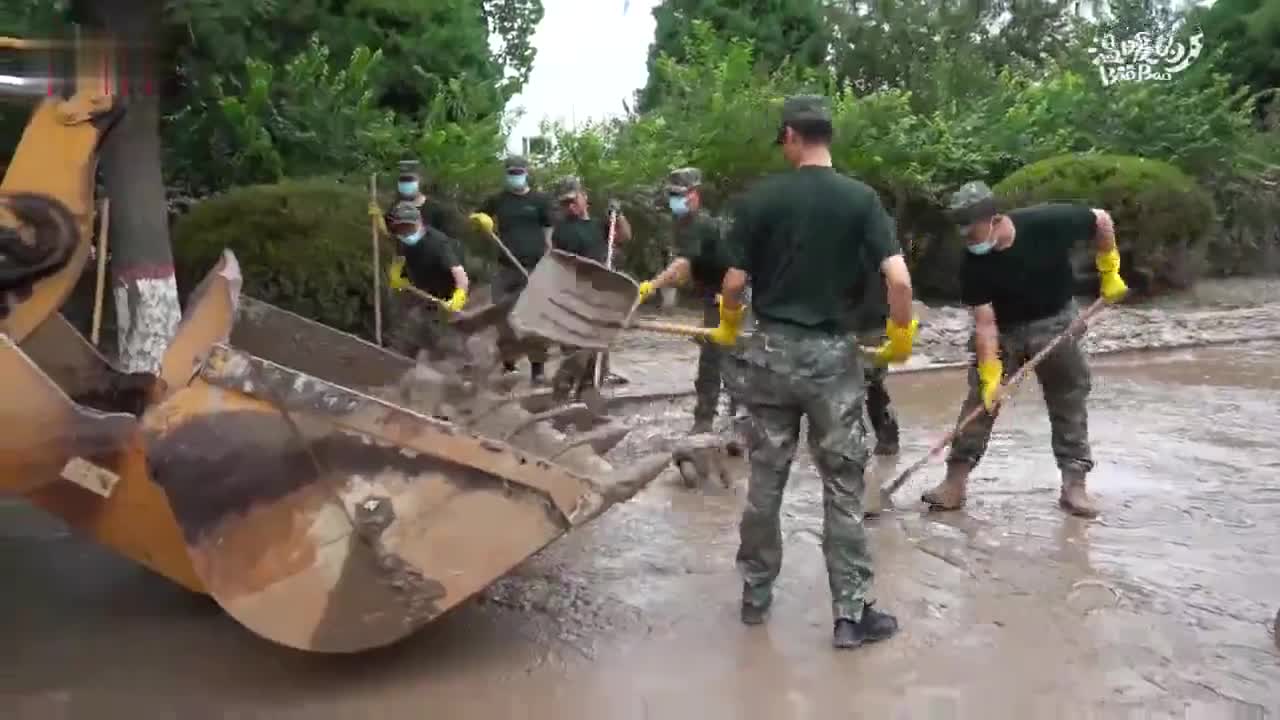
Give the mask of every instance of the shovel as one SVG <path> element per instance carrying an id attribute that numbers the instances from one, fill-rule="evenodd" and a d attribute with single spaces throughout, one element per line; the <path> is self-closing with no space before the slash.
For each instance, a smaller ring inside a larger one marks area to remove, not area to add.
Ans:
<path id="1" fill-rule="evenodd" d="M 1018 370 L 998 391 L 995 399 L 996 407 L 1013 394 L 1023 379 L 1053 350 L 1066 338 L 1084 327 L 1092 317 L 1100 312 L 1106 305 L 1105 299 L 1099 297 L 1083 312 L 1078 315 L 1063 332 L 1056 337 Z M 934 444 L 925 456 L 916 461 L 900 474 L 889 487 L 883 490 L 882 499 L 886 506 L 895 492 L 909 479 L 912 474 L 940 455 L 959 433 L 981 413 L 986 411 L 984 406 L 980 404 L 963 417 L 957 425 Z"/>
<path id="2" fill-rule="evenodd" d="M 601 389 L 604 378 L 604 366 L 609 354 L 605 351 L 594 353 L 593 380 L 591 386 L 580 392 L 579 396 L 581 401 L 589 407 L 592 411 L 603 415 L 607 409 L 607 404 L 603 397 Z M 609 215 L 607 238 L 607 246 L 605 266 L 609 269 L 613 270 L 613 256 L 616 228 L 617 212 L 611 211 Z"/>
<path id="3" fill-rule="evenodd" d="M 632 316 L 639 304 L 639 288 L 635 280 L 596 261 L 554 248 L 543 256 L 530 275 L 527 287 L 517 300 L 509 318 L 513 330 L 519 335 L 534 335 L 551 342 L 596 351 L 608 350 L 623 329 L 636 329 L 689 337 L 708 337 L 713 329 L 653 321 L 634 321 Z"/>

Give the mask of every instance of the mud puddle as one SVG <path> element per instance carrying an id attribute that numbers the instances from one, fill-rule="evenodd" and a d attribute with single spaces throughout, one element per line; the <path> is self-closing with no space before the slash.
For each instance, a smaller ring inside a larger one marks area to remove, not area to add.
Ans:
<path id="1" fill-rule="evenodd" d="M 1269 629 L 1280 604 L 1280 445 L 1280 365 L 1277 344 L 1248 345 L 1097 360 L 1090 416 L 1096 462 L 1090 486 L 1104 514 L 1093 524 L 1064 516 L 1056 507 L 1057 481 L 1043 405 L 1030 382 L 1003 413 L 963 513 L 925 514 L 917 496 L 942 470 L 923 471 L 897 495 L 899 508 L 872 523 L 878 603 L 899 615 L 903 631 L 889 642 L 847 653 L 831 651 L 829 600 L 820 546 L 822 488 L 803 451 L 797 459 L 783 509 L 784 563 L 772 616 L 763 628 L 738 624 L 737 523 L 745 485 L 688 491 L 670 471 L 641 495 L 551 546 L 484 594 L 395 647 L 351 657 L 308 656 L 277 648 L 250 635 L 211 606 L 15 505 L 0 505 L 0 638 L 0 717 L 471 718 L 798 718 L 864 715 L 868 717 L 1269 717 L 1280 713 L 1280 658 Z M 901 466 L 917 458 L 954 418 L 965 387 L 961 374 L 950 372 L 893 375 L 889 382 L 904 430 Z M 647 444 L 673 442 L 688 432 L 688 400 L 635 405 L 635 431 L 612 455 L 619 461 Z M 897 468 L 888 460 L 871 469 L 891 478 Z"/>

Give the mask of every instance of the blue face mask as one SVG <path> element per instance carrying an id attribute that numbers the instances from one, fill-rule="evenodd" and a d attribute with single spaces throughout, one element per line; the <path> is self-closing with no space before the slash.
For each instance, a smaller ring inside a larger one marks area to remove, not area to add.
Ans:
<path id="1" fill-rule="evenodd" d="M 688 198 L 684 196 L 673 195 L 668 198 L 669 207 L 674 216 L 679 217 L 689 213 Z"/>
<path id="2" fill-rule="evenodd" d="M 527 185 L 527 174 L 507 174 L 505 178 L 507 187 L 512 190 L 519 190 L 525 188 Z"/>
<path id="3" fill-rule="evenodd" d="M 995 247 L 996 243 L 994 233 L 995 222 L 993 220 L 990 226 L 990 230 L 988 235 L 988 239 L 982 242 L 974 244 L 969 244 L 965 247 L 970 253 L 981 256 L 987 254 Z"/>
<path id="4" fill-rule="evenodd" d="M 966 247 L 969 252 L 975 255 L 985 255 L 991 251 L 995 244 L 994 240 L 988 240 L 982 243 L 967 245 Z"/>
<path id="5" fill-rule="evenodd" d="M 409 246 L 415 246 L 420 240 L 425 232 L 419 230 L 408 236 L 398 238 L 401 242 Z"/>
<path id="6" fill-rule="evenodd" d="M 419 190 L 419 183 L 415 181 L 398 182 L 398 190 L 400 195 L 406 197 L 416 196 Z"/>

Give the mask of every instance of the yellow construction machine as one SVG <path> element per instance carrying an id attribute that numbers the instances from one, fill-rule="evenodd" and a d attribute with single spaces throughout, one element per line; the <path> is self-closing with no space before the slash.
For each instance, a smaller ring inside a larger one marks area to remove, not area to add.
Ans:
<path id="1" fill-rule="evenodd" d="M 157 372 L 124 374 L 115 368 L 59 313 L 86 267 L 92 244 L 97 147 L 125 107 L 118 97 L 93 93 L 94 82 L 84 82 L 71 95 L 39 98 L 0 187 L 0 491 L 21 497 L 88 537 L 193 591 L 209 594 L 240 623 L 265 638 L 296 649 L 349 653 L 397 641 L 479 591 L 556 538 L 638 492 L 671 461 L 666 453 L 653 454 L 617 470 L 601 457 L 627 430 L 576 405 L 546 408 L 526 404 L 492 380 L 492 365 L 464 359 L 422 364 L 248 297 L 240 297 L 240 269 L 229 251 L 188 298 L 181 323 Z M 91 62 L 78 71 L 87 78 L 98 75 Z"/>

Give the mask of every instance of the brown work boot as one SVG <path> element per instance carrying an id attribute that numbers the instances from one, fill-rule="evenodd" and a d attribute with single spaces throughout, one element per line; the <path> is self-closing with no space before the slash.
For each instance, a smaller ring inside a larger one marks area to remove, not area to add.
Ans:
<path id="1" fill-rule="evenodd" d="M 1062 472 L 1062 487 L 1059 502 L 1060 506 L 1073 515 L 1089 518 L 1097 517 L 1098 511 L 1086 492 L 1086 474 L 1078 470 L 1064 470 Z"/>
<path id="2" fill-rule="evenodd" d="M 967 481 L 972 467 L 966 463 L 948 463 L 946 475 L 940 484 L 922 494 L 921 499 L 930 506 L 930 510 L 955 510 L 961 508 L 965 504 Z"/>

